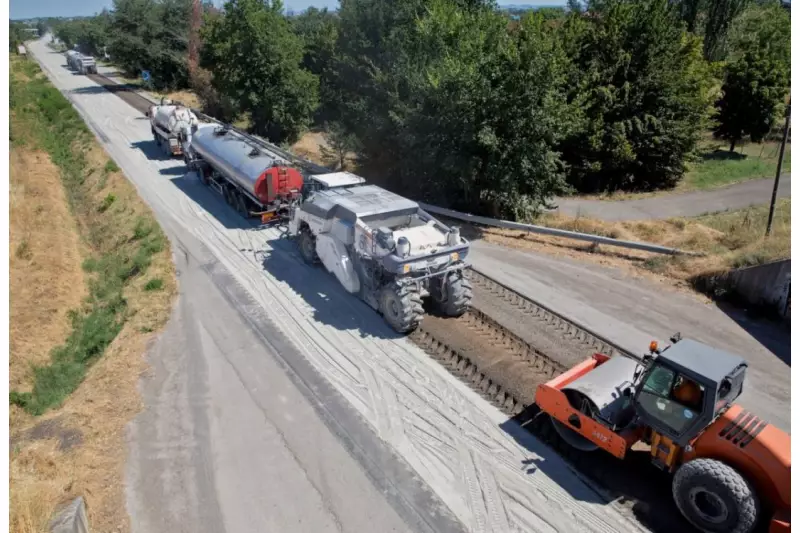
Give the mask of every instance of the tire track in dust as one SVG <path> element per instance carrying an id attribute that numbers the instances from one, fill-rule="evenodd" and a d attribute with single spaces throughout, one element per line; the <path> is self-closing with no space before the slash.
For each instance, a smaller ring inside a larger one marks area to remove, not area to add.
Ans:
<path id="1" fill-rule="evenodd" d="M 282 291 L 276 282 L 270 279 L 257 270 L 254 272 L 251 265 L 245 265 L 229 264 L 225 266 L 237 274 L 241 274 L 246 278 L 243 284 L 246 287 L 257 285 L 256 281 L 261 281 L 263 285 L 267 288 L 270 294 L 266 295 L 260 292 L 253 295 L 267 309 L 272 310 L 276 309 L 276 304 L 292 318 L 294 323 L 302 328 L 309 325 L 307 318 L 303 316 L 302 309 L 298 309 L 298 305 L 293 305 L 288 301 L 288 297 L 281 297 L 287 292 L 294 292 L 289 286 Z M 204 216 L 206 222 L 210 223 L 212 227 L 212 232 L 213 252 L 226 262 L 229 257 L 238 256 L 243 256 L 240 251 L 236 247 L 233 242 L 225 233 L 218 230 L 215 226 L 213 219 Z M 326 347 L 321 344 L 332 344 L 333 338 L 330 343 L 303 343 L 301 339 L 303 337 L 308 341 L 308 334 L 303 335 L 302 330 L 299 335 L 290 335 L 300 341 L 300 344 L 305 346 L 311 349 L 311 353 L 306 352 L 306 356 L 319 367 L 319 363 L 329 361 L 332 352 L 337 352 L 341 353 L 343 351 L 331 346 Z M 362 398 L 359 398 L 360 401 L 353 402 L 358 409 L 360 404 L 361 413 L 375 426 L 374 404 L 371 404 Z M 473 500 L 473 505 L 470 506 L 469 513 L 481 523 L 485 523 L 487 519 L 485 505 L 477 506 L 474 502 L 478 500 Z M 455 511 L 459 506 L 459 501 L 453 501 L 453 498 L 443 498 L 444 501 L 450 500 L 450 505 Z M 387 349 L 381 350 L 387 353 L 391 356 L 397 347 L 397 343 Z M 210 236 L 196 228 L 195 234 L 201 238 Z M 341 337 L 341 332 L 326 332 L 329 337 Z M 417 466 L 417 470 L 430 470 L 428 469 L 420 469 L 419 461 L 411 460 L 412 465 Z M 347 346 L 346 339 L 336 339 L 342 342 L 334 344 L 338 345 Z M 388 374 L 392 377 L 400 377 L 394 374 L 391 369 Z M 480 427 L 481 433 L 487 434 L 486 428 Z M 412 383 L 405 383 L 406 387 L 413 387 Z M 361 350 L 351 350 L 350 353 L 357 353 Z M 504 466 L 509 467 L 514 463 L 510 462 Z M 320 331 L 315 323 L 313 329 Z M 391 442 L 396 447 L 401 443 Z M 427 410 L 435 412 L 438 410 L 431 410 L 429 406 Z M 352 339 L 353 335 L 351 334 L 346 336 Z M 418 446 L 413 446 L 414 449 L 419 450 Z M 460 516 L 464 515 L 463 508 Z M 435 481 L 432 485 L 438 485 Z M 346 390 L 344 395 L 348 396 Z M 353 360 L 347 357 L 348 361 Z M 363 368 L 359 370 L 363 373 Z M 274 249 L 271 252 L 276 253 Z M 281 316 L 287 316 L 281 313 Z M 310 311 L 307 307 L 305 310 Z M 616 531 L 616 528 L 611 529 Z M 305 307 L 301 305 L 300 308 Z"/>
<path id="2" fill-rule="evenodd" d="M 499 427 L 499 413 L 408 341 L 371 333 L 378 318 L 354 297 L 343 295 L 333 279 L 298 262 L 296 257 L 274 245 L 281 238 L 277 230 L 225 228 L 216 217 L 159 172 L 180 165 L 169 161 L 150 161 L 132 145 L 150 138 L 148 122 L 128 119 L 137 113 L 121 101 L 110 101 L 100 109 L 93 110 L 96 129 L 103 130 L 104 144 L 146 200 L 159 204 L 157 210 L 203 242 L 317 370 L 341 393 L 387 443 L 401 455 L 457 516 L 475 532 L 550 530 L 569 532 L 588 524 L 587 531 L 609 532 L 638 530 L 609 506 L 592 503 L 590 489 L 583 488 L 584 503 L 575 499 L 539 468 L 529 474 L 521 465 L 530 458 L 549 461 L 567 478 L 568 469 L 555 455 L 543 458 L 527 450 Z M 262 264 L 265 260 L 274 260 L 282 270 L 303 272 L 315 289 L 336 299 L 336 311 L 342 316 L 352 316 L 352 322 L 321 322 L 307 294 L 301 294 L 285 279 L 279 279 Z M 202 187 L 191 174 L 181 177 L 189 187 Z M 90 104 L 85 95 L 72 93 L 70 99 Z M 93 84 L 90 80 L 65 80 L 71 83 Z M 152 172 L 143 174 L 140 168 L 151 168 Z"/>

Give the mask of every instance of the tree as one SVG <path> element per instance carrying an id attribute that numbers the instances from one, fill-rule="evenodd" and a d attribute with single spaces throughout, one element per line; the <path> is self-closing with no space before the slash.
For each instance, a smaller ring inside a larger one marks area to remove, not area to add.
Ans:
<path id="1" fill-rule="evenodd" d="M 188 27 L 191 11 L 191 0 L 114 0 L 109 33 L 108 49 L 116 64 L 129 75 L 139 76 L 142 70 L 150 71 L 155 86 L 162 88 L 170 87 L 175 88 L 186 87 L 188 82 L 188 68 L 186 59 L 188 46 Z"/>
<path id="2" fill-rule="evenodd" d="M 722 95 L 717 104 L 718 113 L 716 117 L 718 122 L 714 136 L 730 141 L 730 151 L 734 151 L 736 143 L 748 136 L 752 142 L 762 142 L 772 129 L 783 103 L 784 98 L 788 91 L 789 77 L 786 66 L 770 58 L 760 50 L 756 49 L 745 53 L 743 57 L 727 66 L 725 80 L 722 90 Z"/>
<path id="3" fill-rule="evenodd" d="M 715 135 L 730 142 L 730 150 L 734 151 L 736 143 L 748 136 L 752 142 L 761 142 L 768 135 L 781 111 L 783 100 L 788 91 L 791 65 L 790 48 L 790 19 L 785 10 L 777 3 L 771 3 L 764 6 L 752 6 L 737 22 L 731 37 L 732 59 L 725 69 L 725 79 L 722 89 L 722 96 L 717 103 L 717 124 Z"/>
<path id="4" fill-rule="evenodd" d="M 310 123 L 311 116 L 318 104 L 318 80 L 314 75 L 302 69 L 303 48 L 301 39 L 291 31 L 288 20 L 283 16 L 281 1 L 264 2 L 257 0 L 230 0 L 225 3 L 222 15 L 208 19 L 203 29 L 204 44 L 201 53 L 201 65 L 213 73 L 213 87 L 236 102 L 238 110 L 249 115 L 253 131 L 266 136 L 274 143 L 293 142 Z"/>
<path id="5" fill-rule="evenodd" d="M 19 22 L 10 21 L 9 30 L 9 50 L 15 53 L 17 52 L 17 47 L 23 43 L 29 36 L 25 29 L 27 25 L 23 23 Z"/>
<path id="6" fill-rule="evenodd" d="M 727 36 L 733 22 L 746 8 L 750 0 L 709 0 L 706 17 L 703 52 L 705 57 L 710 61 L 719 61 L 725 58 L 727 50 Z"/>
<path id="7" fill-rule="evenodd" d="M 322 148 L 322 157 L 336 163 L 338 170 L 345 170 L 347 165 L 347 156 L 358 149 L 358 141 L 354 134 L 348 131 L 339 123 L 334 122 L 325 125 L 326 137 L 330 149 Z"/>
<path id="8" fill-rule="evenodd" d="M 293 30 L 303 41 L 304 53 L 301 65 L 304 69 L 313 74 L 319 79 L 319 88 L 320 104 L 315 117 L 317 123 L 323 123 L 332 120 L 337 121 L 340 101 L 336 88 L 335 59 L 339 25 L 339 20 L 336 14 L 325 9 L 320 10 L 311 6 L 304 12 L 289 19 Z"/>
<path id="9" fill-rule="evenodd" d="M 568 168 L 568 183 L 582 192 L 624 190 L 650 190 L 674 186 L 684 174 L 685 164 L 706 126 L 711 108 L 710 91 L 713 80 L 708 65 L 702 58 L 699 40 L 685 32 L 675 7 L 666 0 L 646 0 L 642 1 L 610 0 L 601 5 L 593 18 L 573 15 L 563 29 L 566 48 L 572 57 L 574 69 L 567 88 L 571 100 L 582 106 L 583 116 L 579 130 L 561 145 Z"/>
<path id="10" fill-rule="evenodd" d="M 566 58 L 551 27 L 541 14 L 527 14 L 514 31 L 508 32 L 508 19 L 489 3 L 442 0 L 403 2 L 390 7 L 377 0 L 344 0 L 340 14 L 338 88 L 342 97 L 341 118 L 357 136 L 376 175 L 369 176 L 402 194 L 465 210 L 510 218 L 525 218 L 536 213 L 549 198 L 563 190 L 563 168 L 555 148 L 562 135 L 568 133 L 574 121 L 561 87 L 566 70 Z"/>

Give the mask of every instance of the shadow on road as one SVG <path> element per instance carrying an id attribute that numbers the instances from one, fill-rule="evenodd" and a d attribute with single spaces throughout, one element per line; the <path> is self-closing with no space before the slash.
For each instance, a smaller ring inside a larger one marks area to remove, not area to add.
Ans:
<path id="1" fill-rule="evenodd" d="M 375 337 L 385 339 L 398 339 L 404 336 L 395 332 L 386 324 L 381 316 L 358 297 L 347 292 L 334 276 L 325 271 L 323 267 L 315 267 L 305 264 L 298 252 L 295 244 L 284 232 L 281 236 L 267 241 L 268 248 L 263 257 L 263 267 L 274 278 L 287 284 L 291 290 L 299 295 L 313 309 L 314 320 L 342 331 L 358 331 L 361 337 Z"/>
<path id="2" fill-rule="evenodd" d="M 776 321 L 754 316 L 745 310 L 723 301 L 716 301 L 715 305 L 757 341 L 787 366 L 791 367 L 791 332 L 788 327 Z"/>
<path id="3" fill-rule="evenodd" d="M 185 167 L 177 165 L 175 172 L 179 170 L 184 172 L 180 175 L 170 178 L 170 182 L 217 220 L 227 229 L 235 229 L 256 231 L 260 228 L 256 221 L 245 219 L 224 201 L 222 197 L 201 183 L 194 172 L 185 172 Z M 171 171 L 173 169 L 162 169 Z"/>
<path id="4" fill-rule="evenodd" d="M 140 150 L 149 160 L 158 161 L 170 161 L 174 160 L 177 163 L 182 163 L 182 159 L 176 156 L 172 156 L 168 154 L 152 139 L 148 139 L 148 140 L 131 143 L 131 147 Z M 161 169 L 161 175 L 183 175 L 186 171 L 186 167 L 181 164 L 171 169 Z M 169 170 L 169 172 L 164 171 Z"/>
<path id="5" fill-rule="evenodd" d="M 643 525 L 655 533 L 691 532 L 695 531 L 678 511 L 672 500 L 670 475 L 651 466 L 648 451 L 629 451 L 624 462 L 600 450 L 587 453 L 570 449 L 552 430 L 551 422 L 545 413 L 531 419 L 536 408 L 530 407 L 522 413 L 499 426 L 535 457 L 524 461 L 521 466 L 531 475 L 538 470 L 557 483 L 575 499 L 603 505 L 612 503 L 634 517 Z M 530 420 L 526 426 L 540 435 L 548 434 L 557 449 L 551 448 L 521 425 L 519 420 Z M 564 471 L 563 453 L 569 457 L 570 471 Z M 587 486 L 583 481 L 574 478 L 573 471 L 596 486 Z"/>
<path id="6" fill-rule="evenodd" d="M 90 86 L 82 87 L 75 89 L 69 91 L 70 94 L 83 95 L 94 95 L 107 94 L 108 92 L 104 87 L 95 85 Z M 73 75 L 80 75 L 73 72 Z"/>

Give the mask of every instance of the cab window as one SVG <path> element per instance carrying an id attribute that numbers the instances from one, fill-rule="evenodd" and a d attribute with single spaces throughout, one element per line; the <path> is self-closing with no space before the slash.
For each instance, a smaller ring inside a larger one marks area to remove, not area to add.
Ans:
<path id="1" fill-rule="evenodd" d="M 677 435 L 682 435 L 702 412 L 703 399 L 705 392 L 703 387 L 695 381 L 664 366 L 657 366 L 651 369 L 639 394 L 638 403 L 643 411 L 649 416 L 668 426 Z"/>

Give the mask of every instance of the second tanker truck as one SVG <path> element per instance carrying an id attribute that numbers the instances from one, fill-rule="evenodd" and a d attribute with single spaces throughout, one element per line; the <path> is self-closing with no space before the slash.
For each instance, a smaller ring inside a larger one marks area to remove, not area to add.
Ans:
<path id="1" fill-rule="evenodd" d="M 184 145 L 188 143 L 193 129 L 198 126 L 198 118 L 190 108 L 163 97 L 160 104 L 151 106 L 147 112 L 151 125 L 151 132 L 156 143 L 166 153 L 173 156 L 184 155 Z"/>
<path id="2" fill-rule="evenodd" d="M 65 53 L 68 66 L 74 70 L 81 74 L 97 74 L 97 67 L 95 59 L 90 56 L 86 56 L 80 53 L 76 50 L 70 50 Z"/>
<path id="3" fill-rule="evenodd" d="M 259 216 L 264 224 L 284 217 L 290 208 L 301 200 L 304 179 L 300 171 L 269 148 L 267 144 L 246 134 L 222 125 L 207 123 L 192 129 L 190 142 L 186 143 L 185 159 L 189 168 L 197 172 L 200 181 L 220 193 L 227 202 L 245 217 Z"/>

